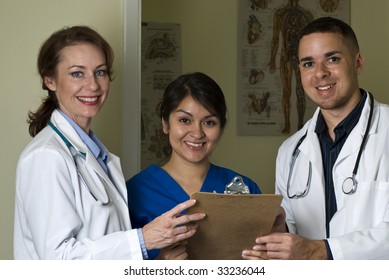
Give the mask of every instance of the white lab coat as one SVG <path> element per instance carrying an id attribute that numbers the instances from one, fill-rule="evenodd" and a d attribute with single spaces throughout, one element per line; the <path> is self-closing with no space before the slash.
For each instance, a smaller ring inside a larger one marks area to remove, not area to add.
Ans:
<path id="1" fill-rule="evenodd" d="M 49 126 L 45 128 L 33 139 L 20 156 L 17 168 L 14 237 L 14 259 L 142 259 L 142 254 L 136 229 L 131 229 L 127 200 L 125 181 L 122 174 L 119 158 L 109 153 L 109 159 L 108 168 L 113 181 L 111 181 L 76 132 L 62 115 L 58 111 L 54 111 L 51 117 L 52 123 L 59 129 L 78 151 L 86 152 L 86 164 L 90 165 L 109 182 L 113 182 L 107 190 L 111 199 L 110 205 L 105 206 L 99 205 L 91 195 L 86 186 L 82 184 L 76 170 L 74 160 L 66 144 L 54 130 Z"/>
<path id="2" fill-rule="evenodd" d="M 367 98 L 359 121 L 348 137 L 335 163 L 333 170 L 333 177 L 337 206 L 337 210 L 330 223 L 330 236 L 328 240 L 334 259 L 389 259 L 389 106 L 375 102 L 371 127 L 365 149 L 362 154 L 356 178 L 358 182 L 357 191 L 353 194 L 347 195 L 342 192 L 342 184 L 345 178 L 351 176 L 366 127 L 370 108 L 369 98 Z M 282 204 L 285 209 L 289 231 L 310 239 L 326 239 L 325 214 L 325 192 L 322 159 L 319 141 L 315 129 L 319 109 L 317 109 L 312 119 L 307 122 L 303 128 L 285 141 L 279 149 L 276 164 L 276 193 L 282 194 L 284 198 Z M 293 174 L 290 185 L 290 196 L 305 189 L 309 171 L 309 160 L 312 164 L 312 174 L 310 188 L 306 196 L 298 199 L 289 199 L 287 193 L 287 183 L 293 152 L 299 139 L 307 132 L 305 139 L 300 146 L 300 153 L 294 167 Z"/>

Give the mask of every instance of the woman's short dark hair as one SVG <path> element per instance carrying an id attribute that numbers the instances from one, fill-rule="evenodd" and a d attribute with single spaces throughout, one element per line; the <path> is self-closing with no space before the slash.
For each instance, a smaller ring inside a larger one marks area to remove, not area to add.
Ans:
<path id="1" fill-rule="evenodd" d="M 227 119 L 226 115 L 227 111 L 224 94 L 218 84 L 206 74 L 199 72 L 184 74 L 175 79 L 166 88 L 158 111 L 160 118 L 167 122 L 172 111 L 176 109 L 184 98 L 190 95 L 194 100 L 198 102 L 211 113 L 220 119 L 221 128 L 223 129 L 226 125 Z"/>
<path id="2" fill-rule="evenodd" d="M 55 77 L 58 63 L 62 50 L 66 47 L 84 43 L 88 43 L 94 45 L 103 52 L 110 80 L 112 80 L 112 68 L 114 56 L 112 48 L 104 38 L 94 30 L 87 26 L 75 26 L 71 27 L 66 27 L 55 32 L 43 43 L 38 54 L 37 65 L 38 71 L 41 77 L 42 89 L 47 90 L 49 95 L 45 98 L 36 112 L 29 112 L 28 115 L 29 131 L 30 135 L 34 137 L 37 134 L 45 127 L 53 111 L 58 108 L 59 104 L 55 94 L 45 85 L 45 77 Z"/>

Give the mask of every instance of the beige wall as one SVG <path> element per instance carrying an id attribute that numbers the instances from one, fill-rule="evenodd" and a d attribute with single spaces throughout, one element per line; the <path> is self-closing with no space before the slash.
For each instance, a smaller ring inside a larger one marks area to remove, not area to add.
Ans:
<path id="1" fill-rule="evenodd" d="M 117 76 L 111 88 L 111 95 L 101 114 L 95 122 L 93 128 L 111 151 L 120 155 L 121 151 L 121 112 L 120 107 L 122 87 L 121 63 L 122 53 L 122 0 L 71 0 L 65 1 L 51 0 L 18 1 L 10 0 L 0 0 L 0 78 L 0 91 L 2 98 L 0 113 L 1 130 L 0 137 L 1 153 L 3 160 L 0 176 L 0 259 L 12 259 L 14 192 L 15 169 L 18 156 L 30 139 L 27 132 L 27 126 L 25 122 L 27 111 L 35 109 L 43 95 L 36 70 L 35 62 L 38 49 L 42 41 L 53 31 L 65 25 L 86 24 L 96 28 L 112 45 L 115 51 Z M 272 192 L 274 184 L 274 161 L 277 149 L 285 137 L 242 137 L 236 135 L 235 93 L 236 85 L 236 14 L 237 0 L 142 0 L 145 7 L 152 5 L 154 10 L 170 7 L 169 15 L 175 16 L 179 23 L 200 18 L 202 22 L 193 27 L 183 26 L 183 39 L 184 71 L 200 70 L 208 73 L 217 80 L 225 92 L 229 109 L 229 122 L 221 142 L 213 157 L 214 162 L 237 170 L 251 177 L 260 184 L 264 192 Z M 373 92 L 378 100 L 389 103 L 389 81 L 385 66 L 389 61 L 389 1 L 383 0 L 370 1 L 360 0 L 351 0 L 351 23 L 358 35 L 361 47 L 366 59 L 366 68 L 361 77 L 361 85 Z M 164 16 L 151 15 L 144 20 L 166 20 Z M 216 40 L 225 47 L 218 49 L 212 40 Z M 190 16 L 197 12 L 201 14 L 197 17 Z"/>

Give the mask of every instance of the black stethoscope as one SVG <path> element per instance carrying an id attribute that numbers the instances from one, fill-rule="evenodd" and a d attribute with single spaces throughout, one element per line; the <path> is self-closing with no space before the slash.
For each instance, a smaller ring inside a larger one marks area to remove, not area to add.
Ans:
<path id="1" fill-rule="evenodd" d="M 49 120 L 48 123 L 51 128 L 58 134 L 65 143 L 69 149 L 73 157 L 76 167 L 78 175 L 83 183 L 87 188 L 89 192 L 98 204 L 105 206 L 110 203 L 110 198 L 108 194 L 107 188 L 109 187 L 105 179 L 94 170 L 86 164 L 86 154 L 77 150 L 56 126 Z"/>
<path id="2" fill-rule="evenodd" d="M 342 190 L 344 194 L 350 195 L 356 192 L 358 183 L 357 182 L 356 177 L 361 157 L 363 151 L 365 147 L 367 139 L 369 133 L 372 120 L 374 103 L 374 99 L 372 94 L 368 93 L 370 101 L 370 110 L 365 132 L 361 143 L 353 171 L 351 176 L 347 177 L 343 182 L 342 186 Z M 305 189 L 304 191 L 297 191 L 295 195 L 290 195 L 290 181 L 292 176 L 295 163 L 300 152 L 299 147 L 307 136 L 307 131 L 299 140 L 293 152 L 292 157 L 292 161 L 290 167 L 290 171 L 288 176 L 287 185 L 287 194 L 288 198 L 301 198 L 306 196 L 309 191 L 310 186 L 311 182 L 312 171 L 311 162 L 309 162 L 308 174 L 308 178 Z"/>

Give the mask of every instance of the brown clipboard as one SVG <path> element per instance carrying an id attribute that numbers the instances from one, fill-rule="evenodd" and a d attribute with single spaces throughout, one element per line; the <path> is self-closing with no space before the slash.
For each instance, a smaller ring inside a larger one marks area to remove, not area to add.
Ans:
<path id="1" fill-rule="evenodd" d="M 257 237 L 269 234 L 279 209 L 282 199 L 282 195 L 264 194 L 221 194 L 213 193 L 197 192 L 190 196 L 198 202 L 188 210 L 188 214 L 200 212 L 204 212 L 206 216 L 203 220 L 196 222 L 199 226 L 195 235 L 188 239 L 187 250 L 189 259 L 196 260 L 237 260 L 242 259 L 241 255 L 243 250 L 252 248 L 255 244 L 255 240 Z"/>

